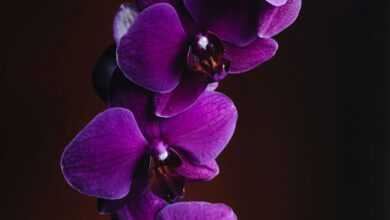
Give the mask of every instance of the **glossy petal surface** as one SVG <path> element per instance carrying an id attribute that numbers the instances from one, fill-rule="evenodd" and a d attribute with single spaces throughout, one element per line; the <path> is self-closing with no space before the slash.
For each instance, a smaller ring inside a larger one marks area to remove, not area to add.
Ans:
<path id="1" fill-rule="evenodd" d="M 287 4 L 285 3 L 289 0 L 267 0 L 265 1 L 274 6 L 281 6 L 285 4 Z"/>
<path id="2" fill-rule="evenodd" d="M 214 82 L 209 84 L 208 85 L 206 89 L 208 91 L 214 91 L 218 88 L 219 84 L 218 82 Z"/>
<path id="3" fill-rule="evenodd" d="M 204 92 L 191 108 L 184 112 L 174 117 L 162 121 L 160 125 L 162 137 L 168 145 L 174 147 L 177 151 L 185 154 L 197 163 L 204 163 L 209 161 L 215 159 L 224 148 L 232 136 L 236 125 L 237 117 L 237 111 L 232 101 L 226 96 L 217 92 Z"/>
<path id="4" fill-rule="evenodd" d="M 181 202 L 173 204 L 167 206 L 161 210 L 157 217 L 157 220 L 236 220 L 237 218 L 235 214 L 231 208 L 223 204 L 215 204 L 204 202 Z"/>
<path id="5" fill-rule="evenodd" d="M 155 99 L 156 115 L 160 117 L 171 117 L 176 115 L 188 109 L 198 98 L 205 90 L 208 84 L 205 77 L 199 75 L 195 73 L 186 73 L 183 77 L 181 82 L 172 92 L 164 94 L 156 94 Z"/>
<path id="6" fill-rule="evenodd" d="M 258 39 L 253 42 L 247 46 L 243 47 L 239 47 L 226 43 L 225 46 L 225 58 L 231 61 L 229 73 L 240 73 L 248 71 L 265 62 L 271 59 L 275 54 L 278 48 L 278 45 L 276 41 L 272 39 Z"/>
<path id="7" fill-rule="evenodd" d="M 279 7 L 274 6 L 270 5 L 265 6 L 264 10 L 261 11 L 259 19 L 258 36 L 262 38 L 270 38 L 274 36 L 282 31 L 292 24 L 297 18 L 301 8 L 301 0 L 288 0 L 285 4 Z"/>
<path id="8" fill-rule="evenodd" d="M 111 108 L 98 115 L 76 136 L 66 148 L 62 156 L 61 165 L 64 176 L 68 183 L 75 189 L 87 195 L 107 199 L 120 199 L 127 195 L 130 189 L 132 180 L 132 175 L 135 171 L 137 164 L 145 151 L 146 142 L 137 125 L 132 113 L 126 109 L 120 108 Z"/>
<path id="9" fill-rule="evenodd" d="M 170 5 L 166 3 L 159 3 L 149 7 L 139 14 L 133 25 L 122 38 L 117 51 L 118 59 L 118 63 L 125 76 L 136 84 L 154 92 L 166 93 L 171 91 L 178 85 L 182 71 L 178 62 L 183 49 L 186 38 L 186 34 L 182 26 L 179 18 L 174 8 Z"/>

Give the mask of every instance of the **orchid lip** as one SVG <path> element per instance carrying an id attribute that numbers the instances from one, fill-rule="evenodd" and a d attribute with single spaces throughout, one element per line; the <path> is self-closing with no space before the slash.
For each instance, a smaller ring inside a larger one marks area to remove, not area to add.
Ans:
<path id="1" fill-rule="evenodd" d="M 210 32 L 198 32 L 193 38 L 190 42 L 188 47 L 187 54 L 187 66 L 191 72 L 194 72 L 206 76 L 209 80 L 213 82 L 222 80 L 227 74 L 228 70 L 230 66 L 230 62 L 224 58 L 224 46 L 222 42 L 218 37 L 218 36 Z"/>
<path id="2" fill-rule="evenodd" d="M 165 200 L 169 202 L 174 202 L 182 200 L 184 198 L 185 188 L 184 190 L 185 182 L 185 178 L 182 176 L 176 173 L 176 168 L 180 166 L 182 162 L 180 157 L 177 152 L 172 149 L 168 149 L 166 145 L 159 141 L 157 146 L 160 147 L 153 156 L 150 157 L 149 166 L 149 185 L 152 191 L 157 195 Z"/>

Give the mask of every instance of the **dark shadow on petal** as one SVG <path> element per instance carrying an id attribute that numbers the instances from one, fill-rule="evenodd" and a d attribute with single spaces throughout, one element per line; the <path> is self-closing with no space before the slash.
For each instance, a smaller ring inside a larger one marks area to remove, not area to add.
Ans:
<path id="1" fill-rule="evenodd" d="M 165 94 L 156 94 L 154 99 L 155 105 L 155 114 L 160 117 L 172 117 L 181 113 L 185 111 L 193 105 L 202 93 L 206 90 L 208 83 L 208 79 L 203 75 L 197 73 L 185 72 L 181 82 L 176 89 L 169 93 Z"/>

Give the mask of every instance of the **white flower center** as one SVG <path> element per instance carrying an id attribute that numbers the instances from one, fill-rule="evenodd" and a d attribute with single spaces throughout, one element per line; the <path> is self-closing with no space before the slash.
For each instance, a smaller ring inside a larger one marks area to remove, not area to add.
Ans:
<path id="1" fill-rule="evenodd" d="M 166 150 L 162 152 L 158 155 L 158 159 L 161 161 L 163 161 L 167 159 L 169 155 L 167 150 Z"/>
<path id="2" fill-rule="evenodd" d="M 203 49 L 206 50 L 209 43 L 209 41 L 207 37 L 203 36 L 201 36 L 198 41 L 198 45 Z"/>

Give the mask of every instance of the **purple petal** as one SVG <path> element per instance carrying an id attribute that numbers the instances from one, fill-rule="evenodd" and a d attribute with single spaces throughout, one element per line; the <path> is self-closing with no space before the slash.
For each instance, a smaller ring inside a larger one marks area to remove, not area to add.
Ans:
<path id="1" fill-rule="evenodd" d="M 113 27 L 113 31 L 114 39 L 116 43 L 116 45 L 119 45 L 120 39 L 123 37 L 130 27 L 134 22 L 138 14 L 138 10 L 135 5 L 134 3 L 123 3 L 120 7 L 114 19 Z"/>
<path id="2" fill-rule="evenodd" d="M 178 13 L 181 20 L 183 26 L 187 33 L 193 33 L 196 28 L 194 25 L 193 19 L 192 18 L 187 11 L 183 5 L 182 0 L 136 0 L 135 2 L 139 10 L 143 10 L 148 7 L 154 4 L 161 3 L 168 3 L 172 5 Z"/>
<path id="3" fill-rule="evenodd" d="M 205 78 L 198 74 L 190 73 L 186 73 L 183 77 L 180 83 L 176 89 L 169 93 L 165 94 L 157 94 L 155 97 L 155 106 L 156 110 L 155 114 L 160 117 L 171 117 L 183 112 L 189 108 L 199 97 L 205 90 L 208 84 Z"/>
<path id="4" fill-rule="evenodd" d="M 116 212 L 116 217 L 120 220 L 155 220 L 156 215 L 161 209 L 167 205 L 167 202 L 157 196 L 149 190 L 149 187 L 145 187 L 145 188 L 137 190 L 135 194 L 129 196 L 125 205 Z"/>
<path id="5" fill-rule="evenodd" d="M 240 1 L 230 0 L 216 0 L 212 1 L 208 0 L 184 0 L 184 4 L 185 6 L 199 26 L 215 33 L 223 40 L 236 45 L 244 46 L 256 39 L 257 35 L 258 14 L 260 7 L 260 1 L 244 0 Z"/>
<path id="6" fill-rule="evenodd" d="M 195 163 L 204 163 L 214 159 L 218 156 L 227 144 L 232 136 L 235 128 L 238 114 L 233 102 L 226 96 L 220 93 L 207 91 L 203 93 L 191 108 L 175 117 L 169 118 L 161 122 L 160 126 L 162 135 L 167 144 L 174 147 L 179 152 L 186 154 L 189 158 L 193 159 Z"/>
<path id="7" fill-rule="evenodd" d="M 196 165 L 186 160 L 182 160 L 182 164 L 175 170 L 177 174 L 178 174 L 186 178 L 187 181 L 209 181 L 211 180 L 219 174 L 219 167 L 216 161 L 212 160 L 207 163 Z"/>
<path id="8" fill-rule="evenodd" d="M 138 85 L 154 92 L 165 93 L 172 91 L 178 84 L 182 71 L 178 62 L 186 39 L 186 34 L 182 26 L 179 18 L 174 8 L 170 5 L 166 3 L 159 3 L 149 7 L 139 14 L 133 25 L 121 39 L 117 52 L 119 66 L 127 78 Z"/>
<path id="9" fill-rule="evenodd" d="M 154 4 L 159 3 L 169 3 L 175 6 L 177 4 L 178 0 L 136 0 L 136 3 L 137 5 L 141 10 L 146 8 Z"/>
<path id="10" fill-rule="evenodd" d="M 167 206 L 160 211 L 157 217 L 157 220 L 207 220 L 236 220 L 237 216 L 231 208 L 223 204 L 215 204 L 204 202 L 179 202 Z"/>
<path id="11" fill-rule="evenodd" d="M 265 62 L 272 58 L 275 54 L 278 48 L 278 45 L 276 41 L 272 39 L 258 39 L 253 42 L 247 46 L 243 47 L 239 47 L 226 43 L 225 44 L 225 58 L 231 62 L 230 66 L 229 73 L 240 73 L 248 71 Z"/>
<path id="12" fill-rule="evenodd" d="M 132 113 L 126 109 L 120 108 L 111 108 L 98 115 L 72 140 L 63 153 L 61 160 L 61 165 L 64 177 L 69 184 L 75 189 L 86 195 L 109 199 L 120 199 L 127 195 L 130 189 L 132 179 L 132 175 L 141 157 L 144 153 L 147 144 L 137 125 Z"/>
<path id="13" fill-rule="evenodd" d="M 258 31 L 258 36 L 262 38 L 270 38 L 274 36 L 282 31 L 292 24 L 297 18 L 301 8 L 301 0 L 288 0 L 287 3 L 279 7 L 268 5 L 266 6 L 260 15 Z"/>

